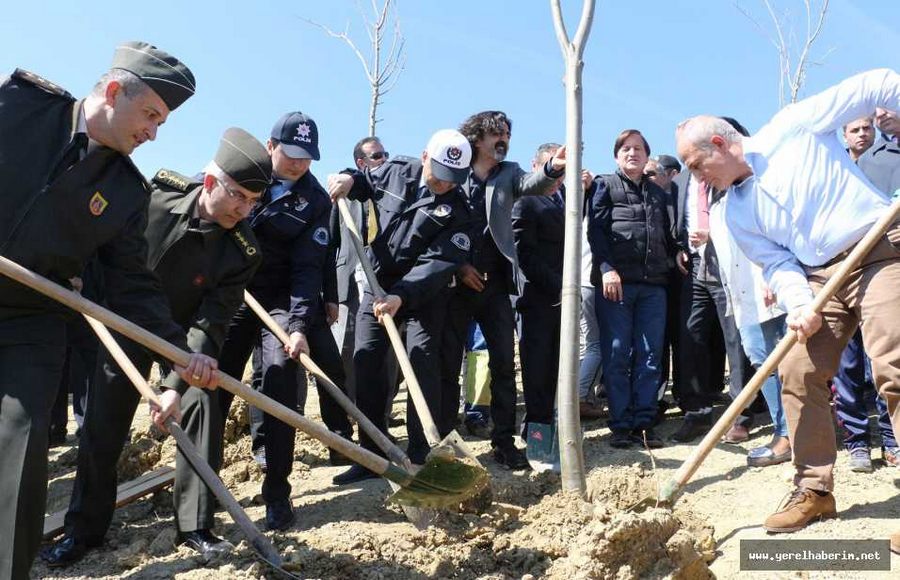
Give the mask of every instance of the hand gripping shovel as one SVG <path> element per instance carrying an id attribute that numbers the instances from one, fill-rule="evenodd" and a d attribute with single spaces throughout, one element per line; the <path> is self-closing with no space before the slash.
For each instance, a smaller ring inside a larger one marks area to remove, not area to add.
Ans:
<path id="1" fill-rule="evenodd" d="M 313 437 L 347 457 L 401 486 L 402 490 L 389 499 L 401 504 L 438 508 L 454 506 L 479 493 L 484 486 L 485 476 L 478 468 L 449 460 L 434 463 L 415 474 L 352 443 L 279 403 L 248 387 L 232 377 L 218 372 L 219 386 L 238 396 L 267 413 Z M 0 257 L 0 273 L 9 277 L 71 308 L 89 316 L 152 351 L 181 366 L 189 365 L 189 354 L 153 334 L 100 306 L 26 269 L 5 257 Z"/>
<path id="2" fill-rule="evenodd" d="M 662 486 L 658 498 L 646 497 L 628 510 L 637 511 L 651 507 L 671 507 L 690 479 L 742 410 L 750 404 L 763 384 L 797 342 L 796 331 L 789 330 L 765 361 L 684 463 L 679 468 L 669 481 Z M 838 269 L 814 298 L 811 307 L 816 313 L 820 312 L 826 303 L 844 284 L 848 276 L 869 253 L 900 215 L 900 200 L 896 200 L 890 207 L 857 244 L 843 261 Z"/>
<path id="3" fill-rule="evenodd" d="M 283 563 L 281 557 L 267 537 L 260 532 L 249 518 L 218 476 L 200 455 L 188 436 L 173 418 L 169 417 L 166 422 L 166 426 L 176 441 L 178 447 L 207 486 L 232 517 L 249 541 L 253 549 L 262 560 L 280 571 L 293 576 L 282 568 Z M 87 315 L 84 316 L 104 346 L 143 397 L 161 407 L 160 399 L 106 327 L 101 323 Z"/>
<path id="4" fill-rule="evenodd" d="M 413 471 L 411 463 L 407 455 L 378 429 L 308 355 L 301 353 L 298 359 L 301 364 L 316 377 L 318 382 L 330 396 L 336 400 L 346 413 L 355 419 L 358 424 L 388 457 L 392 462 L 403 467 L 409 471 Z M 246 289 L 244 295 L 244 301 L 254 312 L 272 333 L 285 345 L 289 344 L 290 340 L 288 333 L 276 322 L 268 312 Z M 406 505 L 401 505 L 408 519 L 420 529 L 426 527 L 434 518 L 436 514 L 430 511 Z M 393 491 L 397 492 L 400 488 L 395 482 L 388 481 Z"/>
<path id="5" fill-rule="evenodd" d="M 432 449 L 428 457 L 439 455 L 443 457 L 463 457 L 475 462 L 479 469 L 486 473 L 470 450 L 466 447 L 460 435 L 454 430 L 442 440 L 414 372 L 393 317 L 385 314 L 382 319 L 404 376 L 409 394 L 412 399 L 426 438 Z M 351 236 L 353 246 L 358 256 L 371 290 L 376 297 L 381 298 L 385 296 L 384 290 L 380 287 L 367 255 L 363 247 L 361 237 L 350 214 L 346 199 L 340 198 L 337 202 L 340 213 Z"/>

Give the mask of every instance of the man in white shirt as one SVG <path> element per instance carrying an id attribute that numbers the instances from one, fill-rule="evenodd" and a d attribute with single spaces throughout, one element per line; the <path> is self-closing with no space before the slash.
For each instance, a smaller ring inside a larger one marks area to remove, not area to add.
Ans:
<path id="1" fill-rule="evenodd" d="M 900 111 L 900 75 L 883 68 L 858 75 L 822 93 L 783 109 L 752 138 L 742 138 L 731 126 L 716 117 L 695 117 L 680 124 L 676 133 L 678 152 L 689 171 L 719 190 L 731 188 L 725 217 L 730 231 L 749 258 L 763 268 L 765 278 L 788 314 L 788 324 L 802 342 L 787 355 L 779 369 L 783 382 L 783 398 L 794 454 L 796 488 L 781 510 L 767 518 L 763 528 L 772 533 L 797 531 L 815 519 L 836 516 L 832 473 L 836 452 L 827 381 L 835 374 L 842 350 L 860 324 L 879 392 L 886 399 L 894 427 L 900 427 L 900 326 L 900 225 L 894 225 L 847 280 L 843 288 L 817 314 L 811 307 L 813 296 L 835 272 L 847 254 L 889 207 L 889 200 L 874 188 L 845 152 L 836 132 L 842 125 L 883 108 Z M 900 533 L 892 535 L 891 549 L 900 552 Z"/>

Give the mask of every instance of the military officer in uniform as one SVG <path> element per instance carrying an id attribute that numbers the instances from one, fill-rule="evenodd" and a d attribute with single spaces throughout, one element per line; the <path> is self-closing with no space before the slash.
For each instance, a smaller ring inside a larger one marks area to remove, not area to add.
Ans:
<path id="1" fill-rule="evenodd" d="M 302 352 L 308 353 L 339 387 L 343 386 L 344 374 L 339 352 L 328 327 L 322 298 L 324 265 L 329 247 L 329 220 L 331 204 L 327 194 L 309 169 L 313 160 L 319 159 L 318 129 L 314 119 L 300 112 L 292 112 L 284 115 L 276 122 L 267 145 L 272 161 L 274 180 L 263 196 L 261 205 L 250 216 L 250 224 L 261 246 L 263 261 L 248 289 L 290 335 L 290 344 L 285 348 L 248 307 L 242 306 L 232 320 L 221 356 L 223 372 L 239 375 L 252 351 L 253 357 L 254 386 L 264 394 L 291 408 L 298 407 L 298 367 L 294 360 Z M 266 522 L 269 529 L 286 530 L 294 520 L 288 480 L 294 458 L 295 429 L 279 420 L 251 409 L 253 448 L 267 468 L 261 491 L 266 504 Z M 323 419 L 328 429 L 349 438 L 353 432 L 348 417 L 327 393 L 319 391 Z M 210 430 L 211 445 L 219 446 L 211 455 L 213 468 L 217 470 L 221 456 L 222 432 L 231 396 L 221 393 L 222 413 Z M 215 500 L 210 494 L 206 502 L 211 506 Z"/>
<path id="2" fill-rule="evenodd" d="M 363 202 L 373 200 L 379 232 L 370 245 L 368 253 L 380 285 L 388 295 L 376 299 L 369 288 L 364 292 L 357 315 L 354 367 L 356 376 L 366 378 L 365 384 L 357 385 L 357 405 L 381 431 L 388 433 L 384 409 L 393 392 L 388 364 L 390 349 L 387 335 L 380 323 L 381 314 L 388 313 L 405 323 L 407 351 L 431 413 L 437 421 L 440 433 L 443 437 L 453 429 L 452 423 L 440 423 L 444 407 L 458 408 L 458 388 L 442 391 L 440 371 L 440 354 L 448 286 L 458 266 L 465 261 L 471 246 L 469 235 L 470 220 L 468 207 L 459 185 L 468 175 L 472 149 L 465 137 L 455 130 L 442 130 L 433 135 L 420 159 L 400 156 L 380 166 L 351 174 L 332 175 L 329 179 L 329 191 L 333 197 L 348 196 Z M 429 448 L 419 419 L 410 398 L 407 409 L 408 455 L 413 463 L 424 464 Z M 340 485 L 375 477 L 374 473 L 359 465 L 354 466 L 334 478 L 334 483 Z M 359 444 L 373 452 L 382 453 L 362 430 Z"/>
<path id="3" fill-rule="evenodd" d="M 224 133 L 215 157 L 198 181 L 163 168 L 154 177 L 146 236 L 149 243 L 148 265 L 161 280 L 175 321 L 187 331 L 188 346 L 194 351 L 218 357 L 232 315 L 243 301 L 243 291 L 262 259 L 246 218 L 271 179 L 271 166 L 265 147 L 242 129 L 230 128 Z M 102 351 L 79 445 L 78 467 L 70 506 L 65 519 L 66 536 L 42 555 L 51 566 L 64 566 L 80 559 L 87 549 L 101 544 L 114 513 L 116 492 L 116 466 L 141 396 L 107 351 Z M 212 533 L 212 508 L 197 503 L 201 484 L 184 458 L 178 454 L 175 499 L 181 541 L 202 552 L 224 547 Z M 198 431 L 196 414 L 218 412 L 218 405 L 208 403 L 219 396 L 219 391 L 191 388 L 174 373 L 169 373 L 162 382 L 162 400 L 178 408 L 183 394 L 185 411 L 184 427 L 204 451 L 204 434 Z M 119 340 L 140 372 L 148 377 L 152 363 L 151 355 L 132 341 Z M 197 511 L 209 511 L 209 519 L 198 526 Z"/>
<path id="4" fill-rule="evenodd" d="M 103 271 L 106 303 L 118 313 L 182 348 L 187 348 L 184 330 L 174 321 L 159 282 L 146 266 L 147 243 L 143 235 L 149 199 L 146 182 L 127 156 L 138 146 L 156 137 L 157 130 L 171 112 L 194 93 L 194 76 L 179 60 L 144 42 L 128 42 L 117 48 L 111 67 L 85 99 L 77 100 L 60 87 L 29 72 L 18 70 L 0 83 L 0 188 L 0 254 L 62 285 L 81 274 L 87 260 L 95 255 Z M 3 451 L 0 482 L 0 578 L 26 578 L 41 539 L 47 484 L 47 441 L 50 409 L 58 387 L 65 354 L 65 315 L 72 312 L 7 278 L 0 280 L 0 447 Z M 201 386 L 216 386 L 216 360 L 196 353 L 187 368 L 175 368 L 183 379 Z M 160 421 L 177 409 L 171 405 L 157 414 Z"/>

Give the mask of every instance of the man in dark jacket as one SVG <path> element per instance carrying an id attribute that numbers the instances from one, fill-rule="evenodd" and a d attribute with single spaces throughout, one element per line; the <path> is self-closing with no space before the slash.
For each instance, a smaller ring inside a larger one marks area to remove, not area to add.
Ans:
<path id="1" fill-rule="evenodd" d="M 201 180 L 193 180 L 163 168 L 154 176 L 146 235 L 149 245 L 148 265 L 160 279 L 175 321 L 187 331 L 189 349 L 218 357 L 231 316 L 243 301 L 243 290 L 259 264 L 261 256 L 250 228 L 244 220 L 271 179 L 271 168 L 265 148 L 244 130 L 233 128 L 225 131 L 213 162 L 209 164 Z M 66 523 L 66 536 L 43 555 L 51 566 L 65 566 L 80 559 L 87 549 L 101 544 L 112 519 L 116 497 L 116 466 L 141 396 L 105 349 L 101 354 L 78 451 L 78 468 Z M 210 533 L 211 523 L 198 529 L 193 521 L 183 522 L 182 511 L 197 512 L 182 499 L 184 475 L 193 470 L 179 453 L 177 462 L 176 501 L 180 539 L 204 554 L 222 542 Z M 183 394 L 188 408 L 185 429 L 197 440 L 194 415 L 198 400 L 215 399 L 221 392 L 191 388 L 172 372 L 163 379 L 161 401 L 180 407 Z M 122 339 L 121 345 L 143 375 L 148 377 L 153 360 L 138 344 Z"/>
<path id="2" fill-rule="evenodd" d="M 0 202 L 0 254 L 63 285 L 81 274 L 86 262 L 96 255 L 104 271 L 106 301 L 113 310 L 186 350 L 184 331 L 174 322 L 159 283 L 146 266 L 147 243 L 143 236 L 148 200 L 146 182 L 127 156 L 139 145 L 156 137 L 157 130 L 171 111 L 194 93 L 194 78 L 189 69 L 173 57 L 143 42 L 129 42 L 117 48 L 111 68 L 86 99 L 78 101 L 57 85 L 26 71 L 18 70 L 0 84 L 0 179 L 4 193 Z M 0 449 L 4 449 L 0 491 L 0 578 L 25 578 L 41 541 L 47 482 L 47 441 L 50 409 L 58 388 L 65 352 L 64 307 L 6 278 L 0 280 Z M 187 368 L 175 367 L 182 377 L 204 387 L 216 385 L 216 360 L 196 353 Z M 170 406 L 159 415 L 160 421 L 176 409 Z"/>
<path id="3" fill-rule="evenodd" d="M 592 282 L 603 290 L 597 308 L 602 338 L 605 383 L 607 390 L 613 446 L 623 448 L 635 443 L 661 448 L 662 442 L 652 429 L 657 413 L 657 390 L 660 380 L 660 365 L 666 318 L 666 290 L 671 260 L 676 250 L 664 191 L 642 174 L 650 152 L 647 142 L 639 131 L 630 128 L 620 134 L 614 145 L 614 155 L 619 169 L 615 174 L 600 176 L 595 179 L 596 189 L 592 194 L 588 233 L 593 259 Z"/>
<path id="4" fill-rule="evenodd" d="M 329 178 L 329 189 L 334 198 L 349 194 L 354 199 L 373 202 L 379 232 L 371 243 L 368 253 L 379 283 L 388 295 L 377 299 L 369 289 L 364 294 L 358 311 L 354 360 L 356 375 L 367 379 L 357 390 L 357 405 L 380 430 L 387 432 L 384 408 L 393 391 L 388 365 L 389 351 L 388 336 L 378 322 L 383 312 L 398 316 L 398 322 L 405 322 L 407 351 L 428 406 L 442 437 L 450 433 L 454 425 L 444 420 L 448 408 L 457 410 L 459 402 L 459 387 L 443 389 L 439 365 L 446 311 L 447 285 L 472 245 L 469 235 L 470 215 L 459 185 L 467 175 L 472 150 L 465 138 L 454 130 L 442 130 L 433 135 L 421 159 L 398 157 L 379 167 L 350 175 L 334 175 Z M 408 454 L 413 463 L 423 464 L 430 449 L 411 399 L 407 406 Z M 376 476 L 358 464 L 334 479 L 335 484 L 346 484 Z M 360 445 L 376 453 L 382 453 L 365 433 L 360 432 Z"/>

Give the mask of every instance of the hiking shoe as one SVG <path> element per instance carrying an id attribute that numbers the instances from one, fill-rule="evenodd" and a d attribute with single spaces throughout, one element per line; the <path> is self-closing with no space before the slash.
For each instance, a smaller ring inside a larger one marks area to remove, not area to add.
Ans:
<path id="1" fill-rule="evenodd" d="M 498 463 L 504 467 L 511 470 L 532 470 L 524 452 L 520 450 L 512 444 L 504 445 L 494 446 L 492 452 L 493 459 Z"/>
<path id="2" fill-rule="evenodd" d="M 869 473 L 873 472 L 873 467 L 870 455 L 870 451 L 868 447 L 857 447 L 849 450 L 850 456 L 849 462 L 851 471 L 862 473 Z"/>
<path id="3" fill-rule="evenodd" d="M 882 446 L 881 450 L 882 452 L 882 458 L 885 463 L 889 466 L 893 466 L 895 467 L 900 466 L 900 448 L 896 447 L 888 446 Z"/>
<path id="4" fill-rule="evenodd" d="M 812 520 L 821 520 L 837 516 L 834 497 L 830 492 L 821 495 L 813 490 L 797 486 L 790 494 L 786 502 L 778 511 L 766 518 L 763 527 L 767 532 L 774 533 L 794 532 L 807 526 Z"/>
<path id="5" fill-rule="evenodd" d="M 610 442 L 611 447 L 619 449 L 625 449 L 630 447 L 634 442 L 634 440 L 629 432 L 625 431 L 613 431 Z"/>
<path id="6" fill-rule="evenodd" d="M 631 439 L 641 447 L 645 447 L 652 449 L 656 449 L 664 447 L 664 442 L 655 432 L 651 427 L 647 429 L 633 429 L 630 435 Z"/>
<path id="7" fill-rule="evenodd" d="M 690 442 L 706 434 L 712 424 L 711 417 L 709 413 L 703 414 L 686 414 L 682 424 L 679 428 L 670 438 L 674 441 L 682 443 Z"/>

